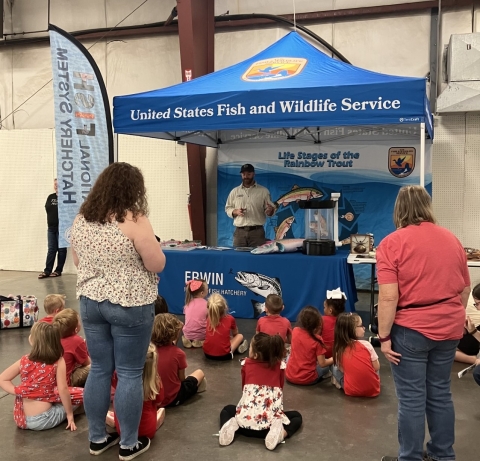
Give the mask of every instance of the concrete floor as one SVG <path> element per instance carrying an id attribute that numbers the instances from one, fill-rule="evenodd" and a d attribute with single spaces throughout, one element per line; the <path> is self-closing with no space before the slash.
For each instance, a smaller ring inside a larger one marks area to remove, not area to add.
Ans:
<path id="1" fill-rule="evenodd" d="M 380 460 L 383 455 L 395 455 L 397 451 L 397 402 L 390 369 L 384 358 L 380 355 L 382 387 L 381 395 L 375 399 L 349 398 L 328 383 L 304 388 L 286 384 L 284 391 L 284 406 L 286 410 L 296 410 L 302 413 L 304 420 L 303 428 L 292 438 L 272 452 L 268 451 L 261 440 L 238 436 L 230 447 L 220 447 L 214 434 L 218 433 L 219 412 L 224 405 L 237 403 L 241 395 L 240 366 L 238 360 L 223 363 L 207 362 L 201 350 L 187 350 L 189 369 L 203 368 L 208 380 L 208 390 L 180 408 L 167 409 L 165 423 L 158 432 L 149 451 L 138 458 L 144 461 L 181 459 L 200 461 L 214 459 L 243 460 L 287 460 L 295 459 L 331 461 L 343 460 L 362 461 Z M 13 397 L 0 390 L 0 433 L 4 442 L 0 454 L 1 461 L 33 460 L 46 457 L 64 461 L 89 460 L 87 419 L 84 415 L 76 417 L 77 432 L 69 433 L 61 426 L 44 433 L 18 430 L 14 424 L 12 415 Z M 478 460 L 476 437 L 480 420 L 480 390 L 469 374 L 461 380 L 455 375 L 464 366 L 455 363 L 452 372 L 452 388 L 456 411 L 456 444 L 457 460 Z M 64 275 L 60 278 L 37 280 L 37 273 L 0 271 L 0 294 L 36 294 L 40 307 L 47 293 L 66 293 L 68 307 L 78 309 L 78 302 L 75 298 L 75 275 Z M 28 329 L 20 330 L 1 330 L 0 335 L 0 369 L 2 370 L 29 351 Z M 239 329 L 249 340 L 255 331 L 255 320 L 238 320 Z M 360 294 L 357 309 L 367 325 L 368 294 Z M 118 448 L 112 448 L 100 456 L 105 461 L 118 459 Z"/>

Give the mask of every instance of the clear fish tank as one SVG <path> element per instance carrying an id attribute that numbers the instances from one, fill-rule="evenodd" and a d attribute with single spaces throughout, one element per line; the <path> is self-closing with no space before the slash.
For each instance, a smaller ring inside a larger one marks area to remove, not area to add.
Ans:
<path id="1" fill-rule="evenodd" d="M 322 240 L 326 239 L 335 241 L 334 225 L 335 219 L 335 212 L 336 201 L 332 200 L 323 200 L 321 201 L 312 200 L 299 203 L 300 208 L 305 209 L 305 239 L 314 240 Z"/>

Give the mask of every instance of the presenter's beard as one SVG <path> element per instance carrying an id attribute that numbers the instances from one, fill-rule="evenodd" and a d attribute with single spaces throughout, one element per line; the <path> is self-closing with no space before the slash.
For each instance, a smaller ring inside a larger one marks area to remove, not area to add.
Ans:
<path id="1" fill-rule="evenodd" d="M 246 178 L 242 180 L 243 186 L 249 188 L 247 187 L 251 187 L 254 183 L 255 182 L 254 178 Z"/>

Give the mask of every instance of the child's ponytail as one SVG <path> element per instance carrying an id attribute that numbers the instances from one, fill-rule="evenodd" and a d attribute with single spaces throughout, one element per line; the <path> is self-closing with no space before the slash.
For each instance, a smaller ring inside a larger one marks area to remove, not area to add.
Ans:
<path id="1" fill-rule="evenodd" d="M 200 293 L 203 288 L 203 286 L 205 282 L 203 280 L 195 279 L 191 279 L 193 280 L 189 280 L 186 284 L 186 288 L 185 305 L 188 306 L 192 299 L 196 297 L 196 295 Z"/>
<path id="2" fill-rule="evenodd" d="M 150 342 L 147 352 L 142 376 L 143 384 L 143 389 L 144 401 L 155 400 L 157 395 L 160 391 L 160 379 L 158 374 L 157 361 L 157 353 L 155 345 Z"/>
<path id="3" fill-rule="evenodd" d="M 227 302 L 224 297 L 217 293 L 213 293 L 208 299 L 207 303 L 208 313 L 208 317 L 211 330 L 215 330 L 220 323 L 221 319 L 227 314 L 228 310 Z"/>
<path id="4" fill-rule="evenodd" d="M 285 356 L 285 344 L 283 339 L 278 335 L 269 335 L 261 332 L 255 334 L 251 341 L 252 352 L 256 361 L 257 360 L 268 362 L 270 368 L 274 368 Z"/>
<path id="5" fill-rule="evenodd" d="M 305 306 L 300 312 L 297 318 L 297 325 L 308 333 L 310 337 L 320 344 L 325 348 L 325 345 L 321 339 L 316 336 L 316 335 L 321 333 L 323 326 L 323 322 L 322 317 L 319 312 L 315 307 L 311 306 Z"/>
<path id="6" fill-rule="evenodd" d="M 356 328 L 358 321 L 360 318 L 358 314 L 352 313 L 343 313 L 338 315 L 335 326 L 334 335 L 334 343 L 332 355 L 334 360 L 334 364 L 339 365 L 341 364 L 342 358 L 347 348 L 351 347 L 357 338 L 356 333 Z"/>

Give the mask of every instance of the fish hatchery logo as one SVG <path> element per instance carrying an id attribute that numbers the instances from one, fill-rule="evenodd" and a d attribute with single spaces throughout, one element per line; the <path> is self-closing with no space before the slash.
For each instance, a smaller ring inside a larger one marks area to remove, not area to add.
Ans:
<path id="1" fill-rule="evenodd" d="M 398 178 L 404 178 L 410 175 L 413 171 L 415 167 L 416 149 L 412 147 L 405 148 L 403 147 L 393 147 L 389 149 L 388 156 L 388 166 L 390 173 L 394 176 Z"/>
<path id="2" fill-rule="evenodd" d="M 242 76 L 242 80 L 249 82 L 258 82 L 278 80 L 293 77 L 301 73 L 307 62 L 306 58 L 300 58 L 278 57 L 254 62 Z"/>

